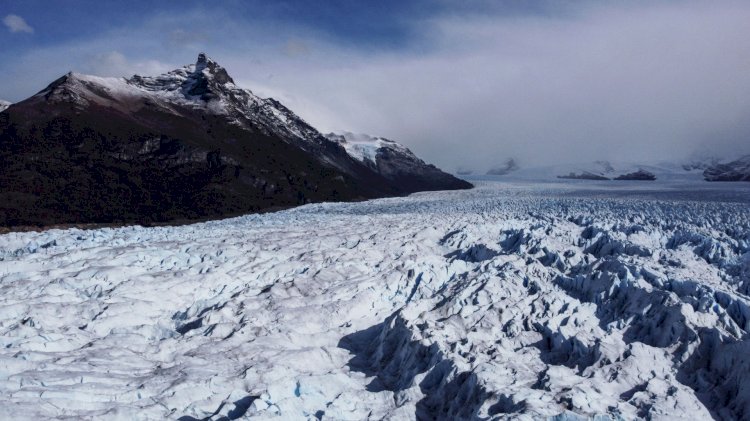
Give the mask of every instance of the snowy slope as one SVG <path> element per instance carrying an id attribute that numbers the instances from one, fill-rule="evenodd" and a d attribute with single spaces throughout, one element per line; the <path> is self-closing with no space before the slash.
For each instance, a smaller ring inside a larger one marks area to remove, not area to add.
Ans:
<path id="1" fill-rule="evenodd" d="M 433 165 L 427 163 L 420 159 L 405 146 L 395 141 L 380 137 L 376 137 L 365 134 L 356 134 L 348 132 L 330 133 L 326 135 L 327 139 L 343 147 L 347 154 L 387 179 L 404 188 L 415 191 L 471 188 L 469 183 L 444 172 Z"/>
<path id="2" fill-rule="evenodd" d="M 336 142 L 343 146 L 349 155 L 362 162 L 377 163 L 377 157 L 378 153 L 387 150 L 410 157 L 414 160 L 418 159 L 408 148 L 394 141 L 380 137 L 375 137 L 365 134 L 357 134 L 349 132 L 344 132 L 340 133 L 330 133 L 325 136 L 329 139 Z"/>
<path id="3" fill-rule="evenodd" d="M 706 168 L 703 173 L 705 179 L 709 181 L 750 181 L 750 155 L 746 155 L 736 160 L 726 163 L 716 163 Z"/>
<path id="4" fill-rule="evenodd" d="M 679 200 L 663 201 L 618 195 L 591 200 L 590 191 L 577 190 L 577 184 L 483 183 L 475 190 L 416 194 L 409 197 L 350 203 L 308 205 L 287 211 L 177 227 L 49 231 L 0 235 L 0 418 L 213 419 L 445 419 L 498 418 L 536 419 L 560 415 L 572 420 L 604 414 L 617 419 L 742 419 L 750 415 L 750 340 L 750 214 L 747 191 L 708 183 L 715 195 L 743 203 Z"/>
<path id="5" fill-rule="evenodd" d="M 0 98 L 0 112 L 1 112 L 8 108 L 12 103 L 8 102 L 9 101 L 1 100 Z"/>
<path id="6" fill-rule="evenodd" d="M 326 142 L 325 138 L 316 130 L 295 114 L 273 98 L 260 98 L 249 90 L 238 87 L 227 73 L 225 69 L 201 52 L 195 64 L 186 66 L 157 77 L 135 76 L 128 80 L 129 84 L 166 97 L 171 101 L 201 107 L 213 112 L 227 115 L 236 124 L 250 128 L 259 128 L 263 131 L 275 134 L 284 139 L 291 139 L 300 146 L 307 147 Z"/>

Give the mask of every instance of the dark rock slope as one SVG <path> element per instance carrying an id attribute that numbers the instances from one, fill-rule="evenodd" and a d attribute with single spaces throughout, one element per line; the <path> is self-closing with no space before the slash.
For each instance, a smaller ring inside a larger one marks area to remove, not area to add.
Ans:
<path id="1" fill-rule="evenodd" d="M 656 180 L 656 176 L 653 173 L 640 169 L 637 171 L 621 175 L 614 178 L 614 180 L 626 180 L 647 181 L 651 181 Z"/>
<path id="2" fill-rule="evenodd" d="M 329 133 L 326 137 L 330 140 L 342 146 L 350 156 L 398 186 L 400 190 L 413 191 L 457 189 L 471 188 L 471 184 L 444 172 L 433 165 L 424 162 L 404 146 L 392 140 L 380 137 L 374 137 L 367 135 L 344 132 L 339 134 Z"/>
<path id="3" fill-rule="evenodd" d="M 201 53 L 196 63 L 157 77 L 105 78 L 69 73 L 35 95 L 0 113 L 0 225 L 7 226 L 84 223 L 169 222 L 218 217 L 288 207 L 310 202 L 364 199 L 407 194 L 418 190 L 468 188 L 468 183 L 455 183 L 438 170 L 426 175 L 428 182 L 415 183 L 412 177 L 380 172 L 350 156 L 342 146 L 325 137 L 277 101 L 256 96 L 250 91 L 237 87 L 225 69 Z"/>
<path id="4" fill-rule="evenodd" d="M 566 175 L 558 175 L 557 178 L 564 179 L 569 179 L 592 180 L 610 180 L 610 178 L 597 174 L 586 171 L 579 173 L 570 172 L 570 173 Z"/>
<path id="5" fill-rule="evenodd" d="M 703 173 L 705 179 L 709 181 L 750 181 L 750 155 L 747 155 L 737 160 L 723 164 L 714 164 L 705 169 Z"/>

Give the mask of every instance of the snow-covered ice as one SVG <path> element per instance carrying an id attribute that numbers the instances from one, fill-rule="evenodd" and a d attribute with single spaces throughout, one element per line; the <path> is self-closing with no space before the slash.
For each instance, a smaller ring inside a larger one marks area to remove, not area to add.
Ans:
<path id="1" fill-rule="evenodd" d="M 468 191 L 436 192 L 357 203 L 315 204 L 281 212 L 175 227 L 48 230 L 40 233 L 11 233 L 0 236 L 0 419 L 76 418 L 105 419 L 512 419 L 739 419 L 750 417 L 750 188 L 740 185 L 641 184 L 551 183 L 477 181 L 478 188 Z"/>

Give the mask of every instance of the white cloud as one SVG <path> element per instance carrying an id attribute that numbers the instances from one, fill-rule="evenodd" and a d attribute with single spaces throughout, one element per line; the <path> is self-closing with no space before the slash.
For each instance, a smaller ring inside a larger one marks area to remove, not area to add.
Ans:
<path id="1" fill-rule="evenodd" d="M 0 87 L 0 97 L 18 101 L 33 94 L 69 70 L 112 76 L 157 74 L 194 61 L 200 48 L 224 66 L 237 83 L 262 95 L 275 96 L 321 131 L 346 130 L 388 137 L 404 142 L 420 156 L 449 170 L 461 166 L 487 167 L 512 155 L 524 163 L 572 162 L 599 159 L 679 159 L 708 143 L 712 151 L 750 152 L 750 73 L 745 70 L 750 66 L 750 2 L 730 1 L 714 4 L 688 1 L 682 2 L 599 3 L 562 16 L 478 16 L 446 17 L 414 23 L 428 47 L 420 50 L 370 51 L 341 45 L 301 28 L 266 22 L 251 25 L 228 17 L 203 13 L 171 15 L 142 22 L 137 27 L 117 28 L 100 36 L 34 49 L 14 60 L 0 61 L 0 73 L 7 75 Z M 170 41 L 179 27 L 202 27 L 196 46 L 176 48 Z M 288 40 L 304 40 L 304 49 L 293 44 L 290 52 Z"/>
<path id="2" fill-rule="evenodd" d="M 153 60 L 131 61 L 122 53 L 118 51 L 107 51 L 109 52 L 95 54 L 91 56 L 81 70 L 86 73 L 90 73 L 99 76 L 104 76 L 127 77 L 135 74 L 146 75 L 156 75 L 172 69 L 169 66 L 157 60 Z"/>
<path id="3" fill-rule="evenodd" d="M 15 33 L 21 32 L 28 33 L 33 33 L 34 29 L 21 17 L 13 14 L 9 14 L 3 18 L 3 24 L 7 27 L 10 32 Z"/>
<path id="4" fill-rule="evenodd" d="M 689 2 L 630 7 L 626 5 L 591 8 L 567 17 L 471 17 L 435 19 L 424 31 L 432 36 L 435 46 L 424 53 L 369 54 L 347 51 L 332 45 L 318 46 L 306 61 L 280 56 L 267 58 L 262 66 L 231 65 L 230 72 L 251 86 L 264 85 L 267 90 L 293 93 L 289 106 L 322 130 L 341 129 L 366 132 L 403 141 L 422 157 L 450 169 L 463 164 L 486 168 L 512 155 L 528 165 L 601 159 L 644 161 L 681 158 L 708 143 L 717 154 L 750 153 L 750 74 L 746 70 L 750 60 L 750 4 L 730 1 L 720 6 Z M 274 79 L 258 79 L 272 69 Z"/>

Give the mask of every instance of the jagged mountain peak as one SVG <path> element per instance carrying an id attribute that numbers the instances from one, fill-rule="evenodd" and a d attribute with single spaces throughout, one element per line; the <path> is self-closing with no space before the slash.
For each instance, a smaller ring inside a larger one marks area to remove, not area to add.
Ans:
<path id="1" fill-rule="evenodd" d="M 196 63 L 197 66 L 203 65 L 207 65 L 209 63 L 214 63 L 216 62 L 209 57 L 208 57 L 205 52 L 200 52 L 198 55 Z"/>
<path id="2" fill-rule="evenodd" d="M 239 90 L 225 68 L 201 51 L 198 56 L 196 62 L 154 77 L 148 76 L 135 75 L 127 81 L 131 84 L 152 91 L 171 91 L 180 90 L 186 96 L 198 98 L 207 101 L 221 97 L 225 97 L 233 90 Z"/>
<path id="3" fill-rule="evenodd" d="M 197 78 L 204 78 L 207 80 L 211 79 L 218 84 L 235 83 L 226 70 L 215 61 L 202 52 L 198 56 L 194 69 L 193 75 Z"/>
<path id="4" fill-rule="evenodd" d="M 95 104 L 128 114 L 143 108 L 155 108 L 177 115 L 184 115 L 198 109 L 213 115 L 223 115 L 230 124 L 271 135 L 275 135 L 306 150 L 323 146 L 327 141 L 320 133 L 298 116 L 279 102 L 271 98 L 263 98 L 256 95 L 250 90 L 237 86 L 224 67 L 204 53 L 200 53 L 195 63 L 155 76 L 135 75 L 129 78 L 102 77 L 70 72 L 60 77 L 34 96 L 35 100 L 56 103 L 68 103 L 81 110 Z"/>

